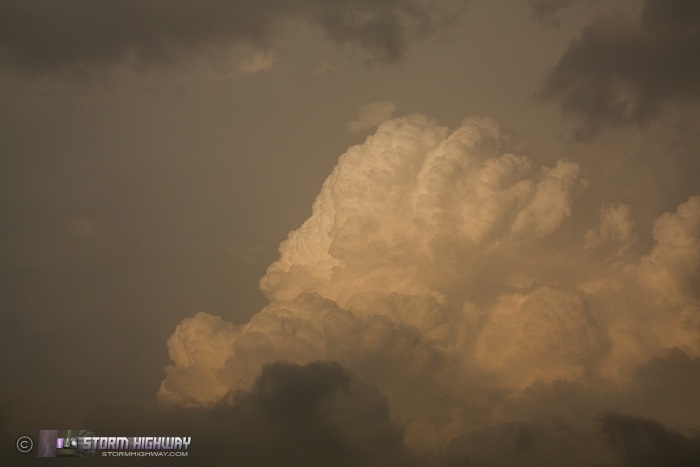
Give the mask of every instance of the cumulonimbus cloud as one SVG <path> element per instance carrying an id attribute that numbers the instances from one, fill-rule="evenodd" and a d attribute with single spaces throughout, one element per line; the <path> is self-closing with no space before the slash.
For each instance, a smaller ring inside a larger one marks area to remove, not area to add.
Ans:
<path id="1" fill-rule="evenodd" d="M 270 266 L 259 284 L 271 303 L 241 326 L 202 312 L 181 322 L 167 343 L 171 360 L 157 396 L 161 401 L 186 406 L 211 406 L 222 403 L 236 404 L 236 393 L 248 390 L 267 364 L 281 360 L 302 365 L 319 359 L 338 362 L 388 397 L 393 417 L 405 426 L 405 442 L 422 453 L 443 449 L 460 436 L 516 421 L 546 397 L 540 395 L 564 387 L 586 389 L 561 391 L 591 414 L 623 407 L 621 393 L 634 393 L 631 384 L 644 364 L 671 347 L 694 368 L 700 364 L 700 299 L 697 285 L 700 262 L 700 197 L 692 197 L 654 222 L 654 244 L 636 257 L 627 247 L 635 235 L 628 205 L 609 203 L 601 206 L 599 224 L 584 227 L 566 243 L 551 241 L 576 212 L 575 197 L 581 189 L 578 164 L 563 158 L 548 166 L 540 166 L 527 156 L 511 152 L 509 134 L 490 118 L 467 119 L 453 131 L 420 114 L 386 121 L 366 141 L 343 154 L 315 200 L 311 217 L 280 245 L 280 258 Z M 698 417 L 667 419 L 678 429 L 689 429 Z M 661 416 L 640 404 L 633 407 L 638 415 Z M 605 251 L 617 252 L 612 262 Z"/>

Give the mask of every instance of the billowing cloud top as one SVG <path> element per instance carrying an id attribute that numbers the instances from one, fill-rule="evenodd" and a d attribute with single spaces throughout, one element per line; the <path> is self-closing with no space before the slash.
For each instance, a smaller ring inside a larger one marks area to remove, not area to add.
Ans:
<path id="1" fill-rule="evenodd" d="M 568 218 L 576 213 L 573 200 L 580 189 L 578 164 L 562 159 L 549 167 L 536 166 L 528 157 L 510 152 L 509 135 L 490 119 L 469 119 L 452 131 L 419 114 L 384 122 L 373 135 L 341 156 L 314 203 L 312 216 L 280 245 L 280 259 L 270 266 L 260 285 L 271 303 L 241 327 L 202 312 L 180 324 L 167 343 L 172 361 L 159 392 L 160 400 L 193 407 L 236 402 L 238 392 L 249 389 L 266 364 L 280 360 L 303 364 L 320 359 L 337 361 L 389 397 L 393 417 L 406 426 L 406 443 L 422 452 L 430 452 L 467 433 L 513 419 L 560 384 L 585 387 L 607 403 L 578 400 L 593 412 L 620 407 L 620 396 L 648 360 L 667 348 L 678 348 L 674 356 L 698 366 L 700 350 L 700 301 L 697 285 L 700 260 L 700 197 L 694 197 L 656 220 L 653 231 L 655 245 L 636 258 L 627 247 L 635 236 L 629 206 L 609 203 L 601 207 L 600 223 L 552 242 Z M 698 424 L 697 416 L 668 417 L 679 430 Z"/>

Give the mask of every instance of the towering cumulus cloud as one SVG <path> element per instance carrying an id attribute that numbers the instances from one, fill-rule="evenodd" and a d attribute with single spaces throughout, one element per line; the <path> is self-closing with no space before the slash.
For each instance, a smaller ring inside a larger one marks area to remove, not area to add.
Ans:
<path id="1" fill-rule="evenodd" d="M 583 189 L 577 164 L 563 158 L 546 167 L 511 151 L 510 135 L 489 119 L 469 119 L 452 131 L 421 115 L 385 121 L 365 143 L 350 148 L 339 160 L 315 201 L 311 217 L 280 245 L 280 259 L 269 266 L 260 286 L 271 302 L 244 325 L 237 326 L 203 312 L 182 322 L 167 342 L 171 360 L 157 396 L 163 401 L 186 406 L 237 405 L 267 365 L 280 360 L 301 365 L 318 360 L 334 361 L 387 397 L 392 418 L 403 427 L 406 444 L 422 455 L 442 456 L 445 451 L 456 461 L 478 460 L 480 446 L 501 441 L 505 465 L 522 450 L 545 457 L 553 453 L 528 449 L 530 439 L 553 439 L 560 435 L 549 424 L 555 418 L 572 433 L 593 427 L 596 415 L 616 411 L 655 418 L 681 432 L 699 424 L 699 416 L 646 403 L 654 375 L 672 363 L 691 372 L 673 388 L 665 388 L 669 396 L 690 398 L 700 366 L 700 304 L 697 287 L 700 258 L 700 197 L 694 197 L 657 219 L 653 228 L 654 244 L 635 257 L 629 247 L 635 236 L 630 205 L 601 205 L 599 225 L 584 226 L 579 233 L 567 219 L 576 214 L 573 200 Z M 569 450 L 588 451 L 583 440 Z"/>

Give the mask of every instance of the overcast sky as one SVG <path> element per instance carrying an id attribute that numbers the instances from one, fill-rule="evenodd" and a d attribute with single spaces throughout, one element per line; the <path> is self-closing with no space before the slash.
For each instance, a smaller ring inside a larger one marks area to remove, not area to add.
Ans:
<path id="1" fill-rule="evenodd" d="M 700 297 L 700 3 L 693 0 L 408 0 L 62 1 L 0 0 L 0 284 L 3 323 L 0 332 L 2 454 L 20 460 L 13 446 L 17 436 L 49 428 L 89 428 L 106 435 L 193 435 L 193 460 L 225 464 L 234 457 L 250 465 L 448 465 L 481 466 L 560 465 L 562 458 L 588 465 L 698 465 L 700 457 Z"/>

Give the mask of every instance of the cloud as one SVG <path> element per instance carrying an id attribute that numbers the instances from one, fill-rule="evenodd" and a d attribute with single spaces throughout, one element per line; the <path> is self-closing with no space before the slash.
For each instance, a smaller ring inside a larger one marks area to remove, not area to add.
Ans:
<path id="1" fill-rule="evenodd" d="M 379 465 L 416 464 L 412 454 L 403 444 L 400 429 L 390 421 L 387 401 L 371 387 L 335 363 L 316 361 L 303 366 L 279 362 L 267 365 L 248 393 L 236 395 L 235 413 L 240 428 L 249 432 L 235 441 L 250 458 L 246 461 L 237 456 L 245 465 Z"/>
<path id="2" fill-rule="evenodd" d="M 311 73 L 317 76 L 323 76 L 336 71 L 336 69 L 333 65 L 326 61 L 325 61 L 312 68 Z"/>
<path id="3" fill-rule="evenodd" d="M 208 0 L 198 2 L 196 9 L 190 3 L 159 0 L 110 2 L 106 1 L 84 2 L 76 0 L 61 3 L 17 0 L 10 0 L 0 3 L 0 57 L 26 70 L 37 72 L 51 72 L 64 69 L 92 68 L 132 61 L 136 64 L 171 62 L 208 48 L 234 43 L 252 44 L 265 48 L 286 23 L 293 21 L 311 22 L 319 26 L 325 35 L 335 42 L 359 47 L 379 59 L 394 61 L 402 56 L 411 41 L 427 34 L 448 23 L 464 10 L 466 2 L 462 0 L 398 0 L 329 2 L 322 0 L 242 0 L 230 1 Z"/>
<path id="4" fill-rule="evenodd" d="M 686 297 L 697 294 L 698 290 L 692 287 L 697 284 L 700 261 L 700 196 L 693 196 L 684 203 L 680 205 L 675 213 L 665 213 L 654 222 L 653 233 L 656 244 L 650 254 L 643 257 L 639 266 L 639 273 L 643 281 L 656 290 L 659 295 L 672 302 L 684 302 Z"/>
<path id="5" fill-rule="evenodd" d="M 531 8 L 533 17 L 542 23 L 557 27 L 560 25 L 560 21 L 556 18 L 556 14 L 565 9 L 571 4 L 571 0 L 535 0 L 531 2 Z"/>
<path id="6" fill-rule="evenodd" d="M 679 432 L 686 433 L 697 432 L 698 424 L 697 418 L 689 408 L 696 406 L 700 398 L 697 393 L 697 388 L 700 383 L 700 357 L 692 358 L 682 350 L 675 348 L 660 352 L 633 370 L 631 378 L 612 399 L 616 400 L 617 410 L 649 419 L 653 419 L 661 423 L 674 426 Z"/>
<path id="7" fill-rule="evenodd" d="M 409 40 L 423 36 L 447 24 L 462 13 L 469 2 L 461 0 L 387 0 L 376 2 L 366 2 L 361 0 L 345 2 L 345 6 L 339 8 L 334 4 L 320 0 L 309 2 L 305 6 L 315 12 L 314 16 L 323 28 L 328 37 L 338 43 L 355 43 L 380 58 L 391 61 L 400 58 L 405 50 Z"/>
<path id="8" fill-rule="evenodd" d="M 585 232 L 585 248 L 593 250 L 612 245 L 613 247 L 615 256 L 621 256 L 624 252 L 635 240 L 634 236 L 632 235 L 633 223 L 630 206 L 626 204 L 606 204 L 601 208 L 600 217 L 600 223 L 597 229 L 590 229 Z"/>
<path id="9" fill-rule="evenodd" d="M 562 460 L 566 459 L 565 464 L 572 467 L 598 465 L 611 465 L 607 461 L 610 457 L 607 452 L 601 452 L 601 442 L 592 434 L 578 430 L 572 426 L 562 423 L 555 427 L 545 427 L 524 423 L 504 423 L 481 429 L 455 439 L 448 447 L 443 465 L 458 466 L 467 466 L 512 467 L 536 465 L 540 467 L 554 467 L 562 465 Z"/>
<path id="10" fill-rule="evenodd" d="M 184 465 L 229 465 L 233 463 L 249 466 L 321 466 L 325 465 L 352 466 L 421 465 L 420 461 L 402 441 L 402 429 L 391 418 L 387 399 L 371 385 L 337 363 L 326 361 L 312 361 L 304 365 L 280 361 L 265 365 L 250 386 L 227 395 L 235 404 L 222 403 L 208 408 L 176 409 L 160 406 L 121 406 L 106 402 L 99 404 L 81 423 L 103 436 L 154 435 L 190 436 L 192 440 L 188 457 L 178 459 Z"/>
<path id="11" fill-rule="evenodd" d="M 678 409 L 692 404 L 700 347 L 700 291 L 697 286 L 700 266 L 700 197 L 693 197 L 655 219 L 652 244 L 622 248 L 641 236 L 630 205 L 607 200 L 597 207 L 598 217 L 593 220 L 576 202 L 583 189 L 579 165 L 563 158 L 547 166 L 513 150 L 512 135 L 490 118 L 469 118 L 452 130 L 420 114 L 384 121 L 364 143 L 347 149 L 321 188 L 308 219 L 280 245 L 280 258 L 269 266 L 259 285 L 271 303 L 240 326 L 202 312 L 181 322 L 167 343 L 171 360 L 157 396 L 163 403 L 192 407 L 239 406 L 241 391 L 248 391 L 269 364 L 280 360 L 302 366 L 319 359 L 336 362 L 387 397 L 392 421 L 402 428 L 404 442 L 421 457 L 495 465 L 550 465 L 535 460 L 569 455 L 605 465 L 615 453 L 597 434 L 600 416 L 614 411 L 657 420 L 669 429 L 684 431 L 700 425 L 699 415 Z M 649 391 L 682 401 L 682 405 L 649 403 Z M 491 458 L 479 446 L 487 445 L 504 456 Z M 649 381 L 662 374 L 657 388 Z M 622 251 L 611 260 L 608 251 Z"/>
<path id="12" fill-rule="evenodd" d="M 587 368 L 587 360 L 601 349 L 604 337 L 593 315 L 587 310 L 580 294 L 545 287 L 526 294 L 520 293 L 500 297 L 498 303 L 492 308 L 489 321 L 482 329 L 477 340 L 475 356 L 479 362 L 509 380 L 525 386 L 542 379 L 580 380 Z"/>
<path id="13" fill-rule="evenodd" d="M 482 429 L 456 439 L 448 448 L 444 465 L 469 466 L 511 467 L 535 465 L 543 467 L 562 465 L 562 458 L 568 466 L 632 466 L 637 467 L 667 465 L 682 466 L 695 466 L 700 460 L 700 437 L 684 435 L 668 428 L 653 420 L 612 413 L 603 416 L 596 432 L 587 432 L 562 422 L 555 426 L 546 426 L 524 423 L 504 423 Z"/>
<path id="14" fill-rule="evenodd" d="M 686 466 L 692 466 L 700 464 L 700 436 L 686 437 L 679 433 L 668 429 L 655 421 L 614 414 L 610 414 L 603 420 L 602 429 L 611 444 L 617 452 L 621 465 L 638 467 L 663 465 Z"/>
<path id="15" fill-rule="evenodd" d="M 498 415 L 494 422 L 456 437 L 446 448 L 443 459 L 445 465 L 523 466 L 527 465 L 558 466 L 564 458 L 570 466 L 665 465 L 675 459 L 674 465 L 694 465 L 697 461 L 697 416 L 689 414 L 698 402 L 697 388 L 700 365 L 700 359 L 691 359 L 683 352 L 676 349 L 661 353 L 635 369 L 631 379 L 620 385 L 590 385 L 558 380 L 547 383 L 538 382 L 503 399 L 495 411 Z"/>
<path id="16" fill-rule="evenodd" d="M 393 102 L 387 101 L 379 101 L 360 106 L 357 117 L 349 122 L 347 126 L 350 132 L 356 134 L 364 130 L 376 128 L 379 124 L 391 118 L 394 114 L 396 110 L 396 106 Z"/>
<path id="17" fill-rule="evenodd" d="M 580 37 L 572 43 L 546 79 L 540 95 L 545 99 L 558 103 L 562 111 L 580 119 L 581 125 L 576 134 L 581 140 L 593 137 L 606 125 L 644 124 L 656 117 L 668 101 L 688 105 L 695 104 L 700 96 L 700 4 L 691 0 L 647 0 L 637 18 L 614 17 L 599 19 L 584 29 Z"/>
<path id="18" fill-rule="evenodd" d="M 239 62 L 236 68 L 236 74 L 252 74 L 271 69 L 275 59 L 274 53 L 270 50 L 266 51 L 257 51 L 251 56 Z"/>

